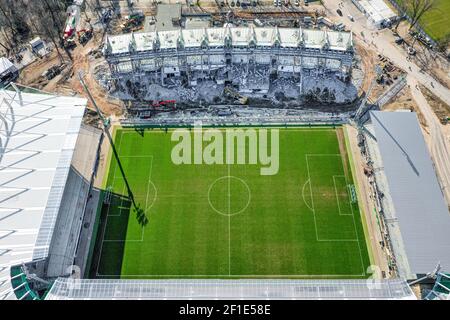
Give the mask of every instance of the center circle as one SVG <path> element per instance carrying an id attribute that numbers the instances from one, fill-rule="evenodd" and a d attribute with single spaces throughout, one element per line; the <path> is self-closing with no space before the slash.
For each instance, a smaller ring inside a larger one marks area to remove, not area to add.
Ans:
<path id="1" fill-rule="evenodd" d="M 250 203 L 251 195 L 250 189 L 246 182 L 242 179 L 234 176 L 224 176 L 215 180 L 211 185 L 208 191 L 208 200 L 209 204 L 214 211 L 222 215 L 229 216 L 238 214 L 246 210 Z"/>

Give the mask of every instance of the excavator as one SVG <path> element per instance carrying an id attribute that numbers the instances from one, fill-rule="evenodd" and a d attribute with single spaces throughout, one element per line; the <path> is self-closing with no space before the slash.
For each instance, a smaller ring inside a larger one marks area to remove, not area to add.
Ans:
<path id="1" fill-rule="evenodd" d="M 123 32 L 128 32 L 140 30 L 142 27 L 143 22 L 145 18 L 144 14 L 140 13 L 135 13 L 125 17 L 125 21 L 120 26 Z"/>
<path id="2" fill-rule="evenodd" d="M 93 33 L 93 30 L 89 28 L 87 29 L 82 29 L 78 31 L 77 32 L 79 43 L 84 46 L 92 37 Z"/>
<path id="3" fill-rule="evenodd" d="M 248 103 L 248 97 L 242 95 L 230 87 L 228 86 L 227 85 L 224 89 L 223 94 L 227 97 L 234 99 L 241 104 L 244 105 Z"/>

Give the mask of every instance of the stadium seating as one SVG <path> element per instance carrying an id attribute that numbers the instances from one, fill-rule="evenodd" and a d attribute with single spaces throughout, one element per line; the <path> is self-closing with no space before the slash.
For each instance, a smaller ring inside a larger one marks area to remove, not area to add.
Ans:
<path id="1" fill-rule="evenodd" d="M 10 271 L 11 279 L 11 284 L 15 294 L 18 299 L 23 300 L 40 300 L 39 294 L 33 291 L 28 284 L 26 276 L 21 266 L 12 266 Z"/>

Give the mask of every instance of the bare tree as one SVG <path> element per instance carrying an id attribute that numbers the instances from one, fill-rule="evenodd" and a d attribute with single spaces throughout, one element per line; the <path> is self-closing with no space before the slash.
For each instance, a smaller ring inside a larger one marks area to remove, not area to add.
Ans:
<path id="1" fill-rule="evenodd" d="M 62 0 L 43 0 L 39 1 L 31 1 L 27 10 L 29 23 L 34 34 L 38 35 L 43 38 L 52 42 L 62 62 L 64 58 L 60 50 L 60 47 L 64 49 L 68 57 L 72 59 L 70 52 L 63 46 L 63 34 L 66 18 L 66 8 L 68 1 Z"/>
<path id="2" fill-rule="evenodd" d="M 423 15 L 424 14 L 429 11 L 434 7 L 435 1 L 436 0 L 410 0 L 404 2 L 406 7 L 406 11 L 407 11 L 411 19 L 411 24 L 409 29 L 412 29 L 418 22 Z"/>
<path id="3" fill-rule="evenodd" d="M 0 45 L 8 51 L 8 54 L 11 51 L 15 51 L 15 49 L 20 42 L 28 37 L 30 32 L 26 19 L 25 11 L 23 4 L 23 0 L 0 0 L 0 28 L 2 32 L 2 40 L 7 43 L 0 43 Z"/>
<path id="4" fill-rule="evenodd" d="M 438 50 L 444 52 L 446 51 L 450 44 L 450 34 L 447 34 L 442 38 L 438 40 Z"/>

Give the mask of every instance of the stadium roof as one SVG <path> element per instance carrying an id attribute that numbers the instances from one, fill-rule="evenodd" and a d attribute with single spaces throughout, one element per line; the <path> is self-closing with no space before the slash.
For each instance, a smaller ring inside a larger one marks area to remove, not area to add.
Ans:
<path id="1" fill-rule="evenodd" d="M 392 10 L 383 0 L 359 0 L 357 1 L 353 1 L 356 5 L 362 11 L 377 25 L 379 25 L 384 22 L 396 19 L 396 14 Z"/>
<path id="2" fill-rule="evenodd" d="M 6 72 L 11 72 L 15 70 L 17 70 L 16 69 L 12 62 L 6 58 L 4 57 L 0 57 L 0 75 Z"/>
<path id="3" fill-rule="evenodd" d="M 33 89 L 15 90 L 17 86 L 13 85 L 0 91 L 0 139 L 1 143 L 0 158 L 0 299 L 10 294 L 10 281 L 2 279 L 9 279 L 9 266 L 44 258 L 48 255 L 48 250 L 71 162 L 86 103 L 85 99 L 70 97 L 62 97 L 46 94 Z"/>
<path id="4" fill-rule="evenodd" d="M 277 40 L 281 47 L 292 48 L 296 48 L 300 46 L 311 49 L 323 49 L 325 46 L 331 50 L 342 51 L 347 51 L 353 47 L 353 42 L 351 32 L 343 32 L 301 29 L 302 28 L 287 28 L 267 27 L 263 28 L 247 27 L 223 27 L 219 28 L 187 29 L 181 29 L 151 32 L 133 33 L 118 35 L 110 35 L 107 37 L 106 54 L 121 54 L 135 52 L 142 52 L 153 50 L 159 45 L 159 49 L 175 49 L 181 44 L 186 48 L 200 47 L 205 43 L 212 47 L 221 47 L 225 46 L 225 38 L 230 39 L 232 45 L 236 47 L 248 47 L 249 43 L 254 42 L 256 46 L 260 46 L 271 47 Z"/>
<path id="5" fill-rule="evenodd" d="M 389 220 L 398 223 L 403 241 L 410 270 L 414 274 L 424 274 L 433 270 L 439 261 L 445 269 L 450 267 L 450 215 L 441 190 L 415 113 L 411 112 L 391 112 L 371 111 L 371 119 L 379 148 L 395 212 Z"/>
<path id="6" fill-rule="evenodd" d="M 247 280 L 190 280 L 186 279 L 172 280 L 108 280 L 98 279 L 94 280 L 82 279 L 58 278 L 46 296 L 47 300 L 65 300 L 84 299 L 89 300 L 112 299 L 326 299 L 331 300 L 345 299 L 382 299 L 417 299 L 404 279 L 369 280 L 365 279 L 357 280 L 260 280 L 253 279 Z"/>

